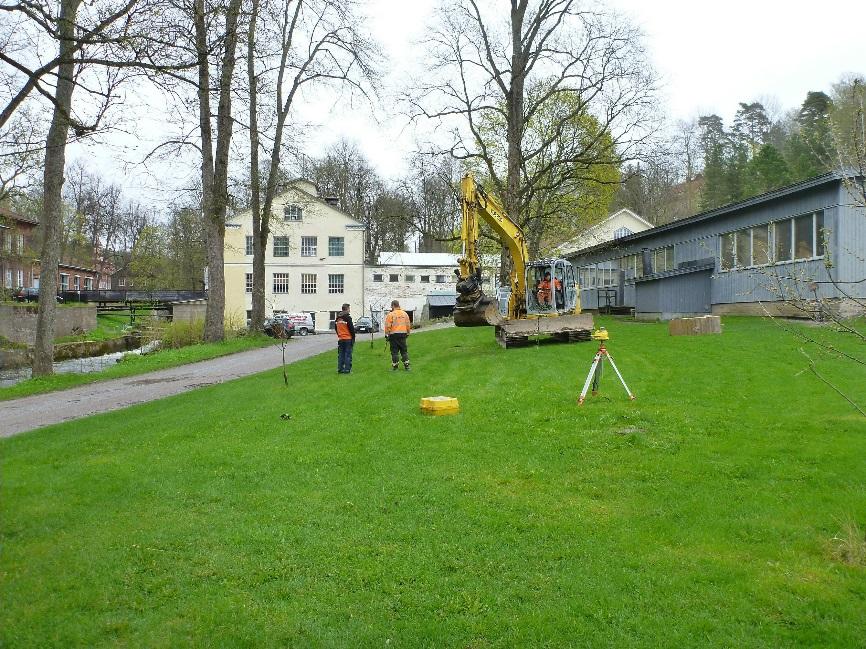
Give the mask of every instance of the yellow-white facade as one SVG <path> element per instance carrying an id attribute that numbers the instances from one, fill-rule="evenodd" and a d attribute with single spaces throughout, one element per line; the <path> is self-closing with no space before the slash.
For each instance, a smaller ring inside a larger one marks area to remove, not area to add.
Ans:
<path id="1" fill-rule="evenodd" d="M 364 310 L 364 226 L 319 196 L 315 184 L 304 180 L 295 180 L 274 201 L 270 223 L 270 232 L 265 257 L 265 293 L 266 315 L 277 313 L 310 313 L 314 318 L 316 330 L 325 331 L 343 303 L 349 303 L 354 313 L 362 314 Z M 236 214 L 226 221 L 225 252 L 226 318 L 246 321 L 252 309 L 252 212 L 248 210 Z"/>

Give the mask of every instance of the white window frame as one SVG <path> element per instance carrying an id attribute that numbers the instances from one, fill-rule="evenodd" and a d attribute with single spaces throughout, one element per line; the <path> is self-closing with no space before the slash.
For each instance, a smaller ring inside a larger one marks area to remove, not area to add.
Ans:
<path id="1" fill-rule="evenodd" d="M 345 237 L 328 237 L 328 252 L 329 256 L 337 257 L 341 257 L 345 256 Z M 335 252 L 335 248 L 338 244 L 339 248 L 339 252 Z"/>
<path id="2" fill-rule="evenodd" d="M 301 294 L 306 295 L 313 295 L 317 293 L 317 274 L 313 273 L 301 273 Z"/>
<path id="3" fill-rule="evenodd" d="M 317 236 L 301 236 L 301 257 L 317 257 Z"/>
<path id="4" fill-rule="evenodd" d="M 289 291 L 290 282 L 289 282 L 289 273 L 272 273 L 272 294 L 287 294 Z"/>
<path id="5" fill-rule="evenodd" d="M 69 274 L 65 273 L 60 273 L 60 291 L 69 291 Z"/>
<path id="6" fill-rule="evenodd" d="M 84 290 L 89 291 L 93 290 L 93 278 L 89 276 L 85 277 L 84 284 Z"/>
<path id="7" fill-rule="evenodd" d="M 284 206 L 283 213 L 283 221 L 293 221 L 298 222 L 303 220 L 303 208 L 296 204 L 288 204 Z"/>
<path id="8" fill-rule="evenodd" d="M 290 237 L 282 235 L 273 237 L 273 245 L 272 256 L 276 258 L 282 258 L 289 257 L 290 253 Z M 278 254 L 278 240 L 280 243 L 279 250 L 281 254 Z"/>
<path id="9" fill-rule="evenodd" d="M 345 290 L 345 274 L 328 274 L 328 294 L 343 294 Z"/>
<path id="10" fill-rule="evenodd" d="M 252 235 L 245 235 L 245 256 L 252 256 L 254 253 L 254 243 Z"/>
<path id="11" fill-rule="evenodd" d="M 253 273 L 245 273 L 245 293 L 252 293 L 253 287 Z"/>
<path id="12" fill-rule="evenodd" d="M 447 283 L 447 275 L 441 275 L 437 274 L 435 277 L 435 283 L 439 284 L 443 283 Z"/>

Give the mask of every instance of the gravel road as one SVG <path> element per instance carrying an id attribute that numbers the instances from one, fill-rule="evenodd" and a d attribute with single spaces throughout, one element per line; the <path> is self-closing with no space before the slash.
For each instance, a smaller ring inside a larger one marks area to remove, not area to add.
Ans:
<path id="1" fill-rule="evenodd" d="M 0 402 L 0 437 L 7 437 L 45 426 L 123 408 L 276 368 L 282 364 L 279 346 L 271 346 L 177 367 L 124 378 L 101 381 L 69 389 Z M 288 364 L 336 348 L 336 340 L 333 334 L 319 335 L 293 338 L 286 347 L 286 360 Z"/>

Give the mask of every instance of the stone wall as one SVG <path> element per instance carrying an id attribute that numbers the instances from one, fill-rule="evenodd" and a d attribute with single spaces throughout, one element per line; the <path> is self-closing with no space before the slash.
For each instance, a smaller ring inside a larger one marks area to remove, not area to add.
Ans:
<path id="1" fill-rule="evenodd" d="M 207 305 L 207 300 L 193 300 L 189 301 L 172 303 L 172 322 L 193 322 L 205 320 Z"/>
<path id="2" fill-rule="evenodd" d="M 0 306 L 0 336 L 14 342 L 31 345 L 35 343 L 38 306 L 31 304 L 11 305 L 5 304 Z M 88 304 L 82 305 L 65 305 L 57 307 L 55 323 L 55 337 L 67 336 L 80 331 L 87 332 L 97 328 L 96 306 Z"/>

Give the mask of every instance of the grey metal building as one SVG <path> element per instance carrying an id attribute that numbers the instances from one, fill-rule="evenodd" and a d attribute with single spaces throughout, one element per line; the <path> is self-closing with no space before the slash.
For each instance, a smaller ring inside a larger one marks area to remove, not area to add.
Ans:
<path id="1" fill-rule="evenodd" d="M 579 273 L 583 309 L 633 308 L 638 319 L 661 319 L 700 314 L 808 315 L 810 310 L 832 308 L 846 316 L 861 313 L 866 293 L 866 211 L 854 201 L 841 174 L 832 172 L 755 197 L 573 253 L 568 257 Z"/>

